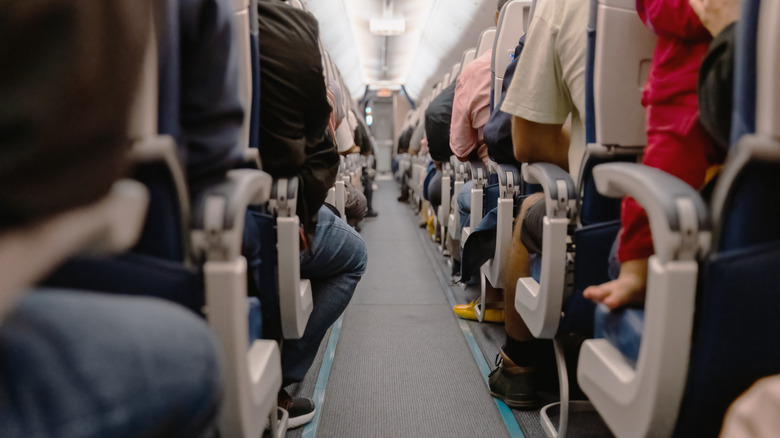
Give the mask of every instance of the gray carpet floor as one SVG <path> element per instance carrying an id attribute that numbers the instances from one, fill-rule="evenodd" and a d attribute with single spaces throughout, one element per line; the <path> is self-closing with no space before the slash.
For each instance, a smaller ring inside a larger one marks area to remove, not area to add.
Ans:
<path id="1" fill-rule="evenodd" d="M 368 267 L 345 314 L 327 388 L 317 432 L 318 437 L 500 437 L 508 434 L 451 309 L 448 297 L 464 304 L 478 296 L 478 286 L 448 285 L 445 291 L 439 278 L 449 281 L 449 269 L 436 246 L 418 226 L 416 216 L 407 204 L 397 202 L 398 189 L 395 181 L 379 181 L 380 189 L 375 192 L 374 205 L 380 217 L 363 221 L 361 234 L 366 242 L 369 253 Z M 469 326 L 487 362 L 491 365 L 504 339 L 503 325 L 468 322 Z M 593 437 L 610 436 L 597 414 L 579 414 L 572 418 L 569 437 Z M 327 335 L 305 381 L 287 388 L 295 396 L 312 396 L 328 339 Z M 526 438 L 544 437 L 539 420 L 539 411 L 514 411 L 514 415 Z M 554 402 L 558 394 L 551 390 L 542 394 L 546 402 Z M 287 432 L 287 437 L 301 437 L 303 428 Z"/>

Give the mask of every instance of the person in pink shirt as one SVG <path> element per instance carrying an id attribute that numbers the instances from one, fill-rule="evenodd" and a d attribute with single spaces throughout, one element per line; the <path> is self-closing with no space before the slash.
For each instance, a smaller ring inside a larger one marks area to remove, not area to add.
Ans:
<path id="1" fill-rule="evenodd" d="M 683 180 L 693 187 L 699 188 L 704 184 L 706 171 L 710 166 L 723 160 L 722 152 L 715 145 L 698 120 L 697 85 L 699 68 L 708 48 L 711 36 L 689 4 L 689 0 L 637 0 L 636 5 L 640 18 L 658 37 L 650 71 L 642 97 L 642 103 L 645 108 L 647 141 L 643 164 L 663 170 Z M 622 227 L 619 237 L 618 259 L 621 263 L 620 274 L 616 280 L 586 289 L 583 296 L 612 309 L 628 305 L 643 305 L 647 276 L 647 260 L 654 251 L 647 215 L 633 198 L 625 198 L 622 204 L 621 217 Z"/>
<path id="2" fill-rule="evenodd" d="M 487 148 L 483 136 L 483 128 L 490 116 L 491 69 L 492 50 L 488 50 L 469 64 L 461 73 L 457 80 L 452 110 L 452 116 L 450 130 L 450 147 L 456 157 L 461 161 L 467 161 L 478 156 L 486 166 L 489 161 Z"/>
<path id="3" fill-rule="evenodd" d="M 464 68 L 457 79 L 452 108 L 452 113 L 450 129 L 450 147 L 453 153 L 459 160 L 464 162 L 479 158 L 487 167 L 489 160 L 488 150 L 484 140 L 483 129 L 490 117 L 491 71 L 492 50 L 488 50 L 470 63 Z M 456 234 L 460 236 L 462 230 L 470 220 L 471 206 L 470 194 L 473 184 L 470 180 L 462 188 L 457 195 L 457 206 L 460 217 L 459 229 Z M 495 21 L 497 23 L 500 11 L 509 0 L 498 0 Z"/>

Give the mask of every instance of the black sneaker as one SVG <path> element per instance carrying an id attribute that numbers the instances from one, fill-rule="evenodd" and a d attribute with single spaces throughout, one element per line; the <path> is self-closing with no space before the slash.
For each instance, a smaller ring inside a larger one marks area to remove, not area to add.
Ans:
<path id="1" fill-rule="evenodd" d="M 288 429 L 293 429 L 306 424 L 312 420 L 315 414 L 316 410 L 314 402 L 311 399 L 302 397 L 292 397 L 283 389 L 279 391 L 278 400 L 278 406 L 286 410 L 289 414 Z"/>
<path id="2" fill-rule="evenodd" d="M 489 374 L 489 387 L 491 395 L 503 401 L 508 406 L 512 408 L 523 409 L 534 409 L 538 407 L 540 402 L 536 393 L 536 372 L 535 367 L 531 366 L 527 367 L 522 367 L 513 363 L 513 362 L 501 352 L 496 357 L 496 368 Z"/>
<path id="3" fill-rule="evenodd" d="M 378 214 L 377 212 L 373 210 L 370 210 L 366 213 L 365 217 L 368 218 L 373 218 L 378 216 Z"/>

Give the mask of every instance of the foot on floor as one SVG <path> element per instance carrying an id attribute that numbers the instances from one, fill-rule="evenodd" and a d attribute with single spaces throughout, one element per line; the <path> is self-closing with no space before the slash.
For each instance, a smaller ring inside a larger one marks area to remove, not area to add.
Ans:
<path id="1" fill-rule="evenodd" d="M 478 299 L 464 305 L 456 305 L 452 308 L 454 312 L 459 318 L 476 321 L 478 320 L 475 308 L 479 304 L 479 299 Z M 502 308 L 491 307 L 489 302 L 488 307 L 484 311 L 484 317 L 483 322 L 502 323 L 504 322 L 504 309 Z"/>
<path id="2" fill-rule="evenodd" d="M 312 399 L 301 397 L 293 397 L 289 395 L 286 390 L 282 389 L 279 393 L 278 398 L 278 406 L 286 410 L 289 414 L 288 429 L 293 429 L 306 424 L 312 420 L 316 412 L 316 407 Z"/>
<path id="3" fill-rule="evenodd" d="M 523 409 L 534 409 L 538 407 L 540 402 L 537 396 L 536 389 L 536 370 L 534 366 L 523 367 L 515 364 L 501 350 L 496 359 L 496 368 L 489 374 L 489 388 L 491 395 L 503 401 L 508 406 L 512 408 Z"/>

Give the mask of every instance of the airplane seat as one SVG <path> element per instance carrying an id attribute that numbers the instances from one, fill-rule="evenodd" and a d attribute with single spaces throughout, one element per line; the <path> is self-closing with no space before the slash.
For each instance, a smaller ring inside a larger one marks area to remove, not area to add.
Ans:
<path id="1" fill-rule="evenodd" d="M 249 149 L 256 149 L 259 147 L 260 103 L 261 94 L 260 85 L 260 73 L 259 56 L 258 52 L 259 48 L 259 28 L 258 19 L 257 0 L 249 0 L 250 41 L 251 82 L 252 97 L 251 100 L 252 103 L 249 115 Z M 261 164 L 258 160 L 259 168 L 263 169 Z"/>
<path id="2" fill-rule="evenodd" d="M 60 270 L 51 280 L 57 285 L 58 276 L 78 280 L 71 283 L 72 287 L 110 292 L 154 295 L 156 290 L 171 288 L 165 297 L 174 301 L 189 298 L 194 300 L 182 303 L 198 313 L 204 312 L 219 341 L 226 372 L 224 405 L 218 426 L 222 435 L 242 437 L 260 436 L 269 417 L 274 436 L 282 436 L 286 430 L 286 417 L 278 418 L 276 397 L 281 385 L 281 365 L 278 345 L 272 340 L 250 340 L 248 316 L 253 313 L 247 298 L 247 263 L 241 253 L 245 212 L 249 205 L 263 205 L 270 197 L 271 177 L 261 171 L 248 169 L 231 170 L 223 179 L 217 179 L 198 187 L 189 187 L 180 161 L 183 157 L 172 134 L 180 133 L 180 103 L 183 93 L 179 76 L 171 72 L 179 72 L 178 4 L 172 1 L 166 3 L 153 22 L 166 24 L 155 28 L 168 30 L 150 38 L 144 69 L 142 98 L 136 106 L 132 136 L 138 139 L 131 153 L 138 164 L 137 176 L 147 185 L 152 201 L 149 208 L 161 210 L 148 215 L 144 227 L 147 236 L 167 235 L 168 239 L 161 245 L 145 247 L 142 240 L 136 251 L 105 261 L 85 259 L 75 260 L 69 272 Z"/>
<path id="3" fill-rule="evenodd" d="M 492 50 L 496 34 L 496 27 L 489 27 L 482 31 L 482 32 L 478 38 L 478 41 L 476 46 L 475 59 L 479 57 L 489 50 Z"/>
<path id="4" fill-rule="evenodd" d="M 476 48 L 471 48 L 466 50 L 465 50 L 462 56 L 461 65 L 460 70 L 458 74 L 464 70 L 468 64 L 474 60 L 476 56 Z"/>
<path id="5" fill-rule="evenodd" d="M 742 17 L 736 31 L 734 110 L 743 121 L 732 124 L 732 138 L 741 135 L 740 141 L 732 144 L 713 196 L 711 216 L 696 192 L 675 198 L 676 207 L 668 204 L 671 182 L 631 181 L 628 175 L 607 175 L 619 168 L 597 167 L 597 182 L 603 190 L 617 196 L 623 187 L 636 186 L 622 194 L 646 196 L 650 191 L 656 199 L 647 205 L 656 253 L 651 259 L 641 341 L 635 366 L 607 340 L 586 341 L 583 345 L 578 373 L 581 384 L 616 436 L 717 436 L 727 407 L 757 379 L 780 372 L 780 354 L 761 341 L 761 334 L 777 332 L 775 285 L 780 278 L 773 266 L 780 258 L 780 237 L 776 225 L 780 217 L 776 192 L 766 190 L 778 184 L 777 164 L 780 156 L 777 127 L 778 111 L 776 46 L 780 40 L 777 23 L 780 18 L 778 3 L 750 0 L 743 3 Z M 635 171 L 624 166 L 619 172 Z M 759 92 L 750 91 L 757 83 Z M 765 56 L 756 56 L 756 48 Z M 751 119 L 757 121 L 751 131 Z"/>
<path id="6" fill-rule="evenodd" d="M 516 308 L 535 337 L 553 339 L 561 384 L 561 418 L 560 427 L 556 429 L 549 418 L 550 404 L 542 412 L 543 425 L 551 436 L 565 436 L 569 411 L 591 409 L 585 402 L 569 402 L 569 386 L 561 342 L 565 333 L 578 333 L 586 337 L 593 337 L 594 304 L 582 296 L 582 291 L 588 286 L 608 281 L 608 260 L 611 248 L 620 227 L 620 200 L 608 200 L 596 191 L 595 170 L 598 164 L 616 162 L 635 162 L 645 143 L 644 110 L 641 104 L 641 92 L 655 45 L 655 36 L 645 28 L 637 16 L 634 1 L 592 0 L 589 24 L 589 45 L 586 66 L 586 112 L 585 123 L 588 146 L 576 185 L 569 172 L 547 163 L 523 164 L 522 175 L 527 184 L 540 184 L 545 195 L 546 211 L 543 228 L 543 246 L 539 279 L 531 277 L 521 278 L 516 285 Z"/>
<path id="7" fill-rule="evenodd" d="M 736 26 L 734 105 L 734 116 L 732 123 L 732 139 L 740 139 L 729 148 L 729 156 L 716 185 L 712 206 L 714 227 L 713 246 L 702 265 L 687 383 L 674 436 L 698 433 L 704 436 L 717 434 L 728 406 L 758 379 L 780 372 L 780 353 L 767 345 L 763 337 L 778 332 L 776 285 L 780 279 L 776 266 L 780 258 L 780 203 L 778 197 L 780 150 L 780 120 L 777 46 L 779 42 L 780 5 L 773 1 L 744 1 L 740 22 Z"/>
<path id="8" fill-rule="evenodd" d="M 502 89 L 503 75 L 514 56 L 515 47 L 520 38 L 527 30 L 531 20 L 530 14 L 532 3 L 530 0 L 513 0 L 505 5 L 502 9 L 500 13 L 496 30 L 496 37 L 493 44 L 493 56 L 491 62 L 491 113 L 493 110 L 495 93 Z"/>

